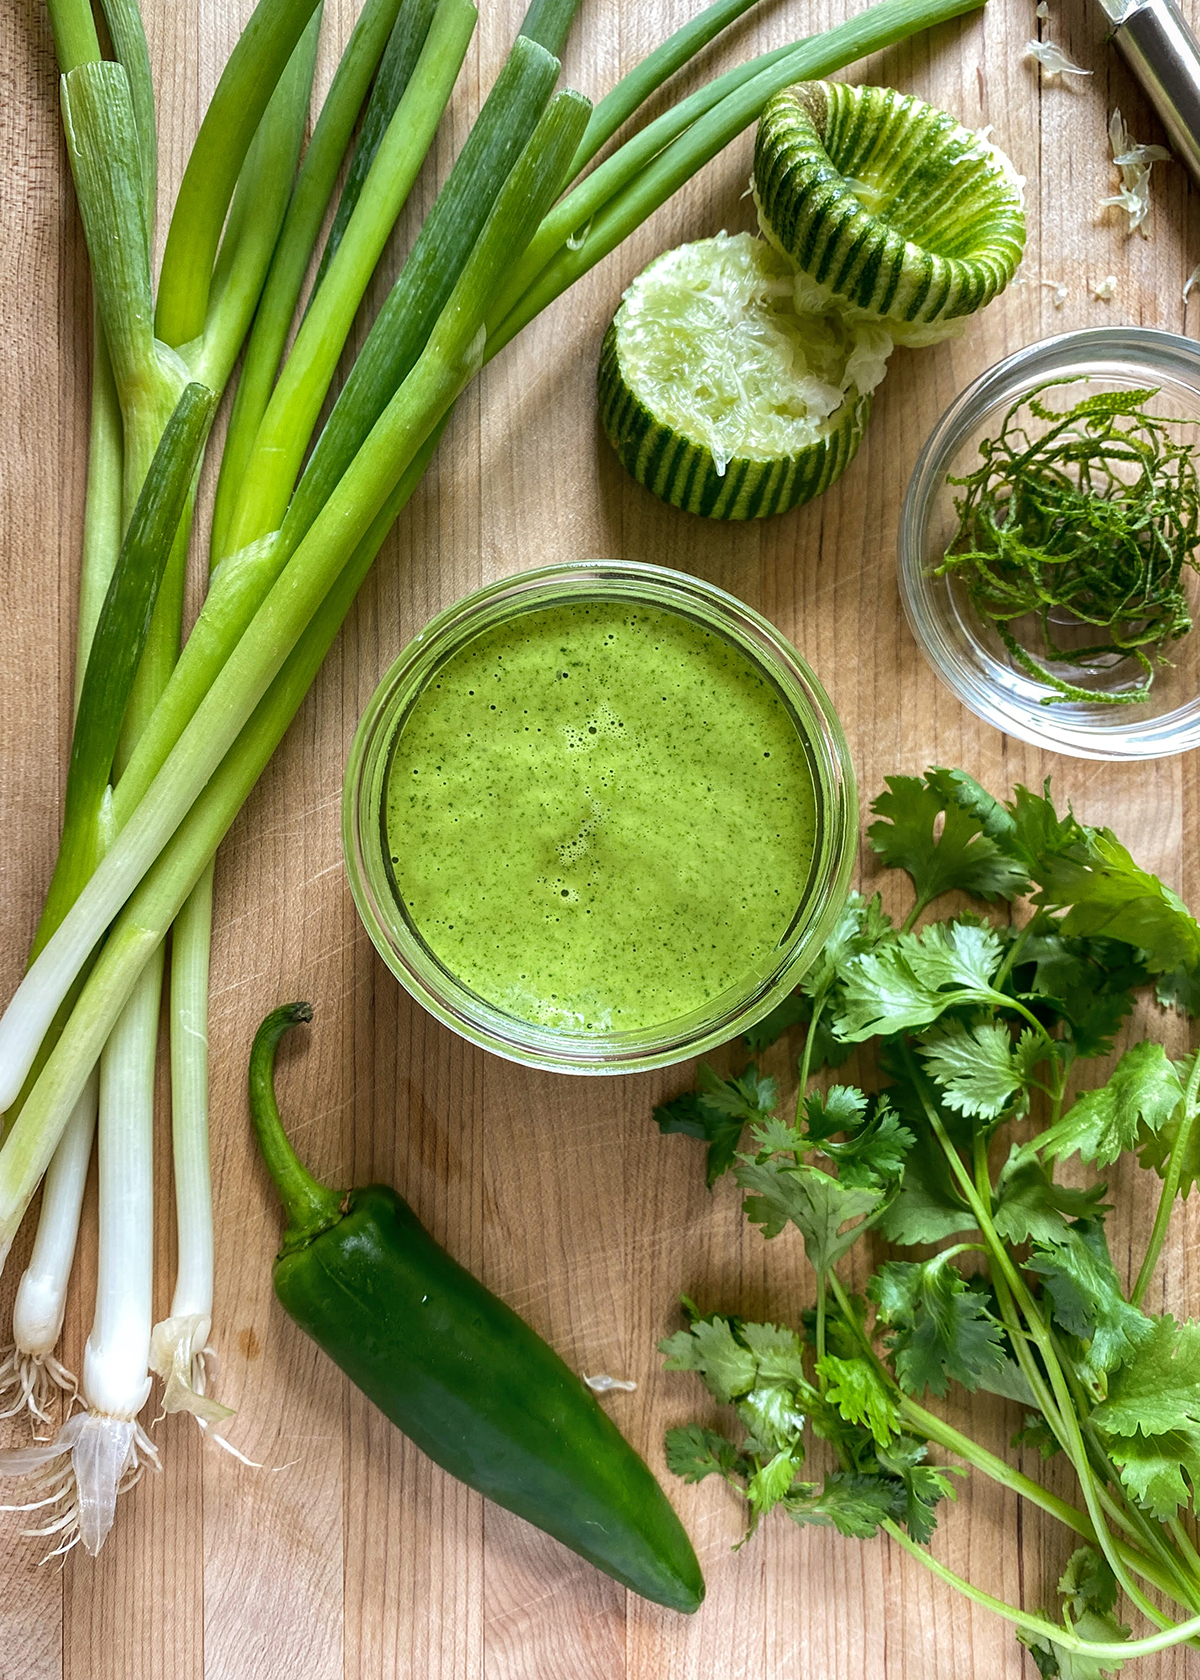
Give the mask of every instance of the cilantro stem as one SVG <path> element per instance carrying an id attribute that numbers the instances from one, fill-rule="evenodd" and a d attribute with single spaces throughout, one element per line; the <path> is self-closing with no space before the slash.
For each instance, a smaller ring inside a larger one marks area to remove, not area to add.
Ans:
<path id="1" fill-rule="evenodd" d="M 1166 1525 L 1180 1550 L 1193 1576 L 1200 1579 L 1200 1555 L 1193 1544 L 1185 1526 L 1177 1513 L 1169 1518 Z"/>
<path id="2" fill-rule="evenodd" d="M 820 1391 L 824 1394 L 827 1384 L 821 1367 L 826 1351 L 826 1325 L 827 1279 L 826 1274 L 822 1271 L 817 1273 L 817 1287 L 815 1317 L 815 1335 L 817 1366 L 817 1374 Z"/>
<path id="3" fill-rule="evenodd" d="M 1200 1615 L 1179 1623 L 1167 1622 L 1160 1632 L 1142 1639 L 1118 1642 L 1095 1642 L 1084 1640 L 1066 1628 L 995 1598 L 934 1559 L 928 1551 L 910 1538 L 891 1518 L 885 1518 L 880 1526 L 907 1551 L 917 1558 L 937 1577 L 970 1599 L 1010 1622 L 1077 1655 L 1099 1662 L 1117 1663 L 1171 1648 L 1193 1640 L 1200 1634 Z M 1162 1619 L 1156 1611 L 1154 1620 Z"/>
<path id="4" fill-rule="evenodd" d="M 900 929 L 902 933 L 910 932 L 922 913 L 940 894 L 932 893 L 919 896 L 906 917 Z"/>
<path id="5" fill-rule="evenodd" d="M 890 1391 L 905 1420 L 921 1435 L 1053 1517 L 1084 1540 L 1097 1544 L 1096 1529 L 1086 1514 L 928 1411 L 901 1389 L 885 1363 L 880 1359 L 836 1274 L 830 1274 L 829 1286 L 847 1323 L 852 1327 L 867 1359 Z M 1178 1598 L 1178 1587 L 1174 1571 L 1160 1565 L 1128 1542 L 1114 1541 L 1128 1567 L 1167 1595 Z"/>
<path id="6" fill-rule="evenodd" d="M 1016 998 L 1000 992 L 995 987 L 991 987 L 989 1001 L 993 1001 L 993 1006 L 1014 1010 L 1024 1017 L 1046 1044 L 1053 1045 L 1056 1041 L 1045 1027 L 1025 1004 Z"/>
<path id="7" fill-rule="evenodd" d="M 1196 1055 L 1184 1097 L 1183 1112 L 1169 1158 L 1148 1247 L 1130 1298 L 1133 1306 L 1140 1306 L 1160 1256 L 1169 1225 L 1196 1116 L 1200 1089 L 1200 1054 Z"/>
<path id="8" fill-rule="evenodd" d="M 799 1067 L 799 1085 L 797 1101 L 796 1124 L 799 1130 L 810 1073 L 811 1060 L 817 1027 L 828 996 L 828 987 L 814 1002 L 807 1029 Z"/>
<path id="9" fill-rule="evenodd" d="M 1021 929 L 1012 943 L 993 982 L 997 990 L 1000 990 L 1007 981 L 1016 965 L 1032 924 L 1028 922 Z"/>
<path id="10" fill-rule="evenodd" d="M 991 1220 L 991 1181 L 983 1158 L 983 1185 L 978 1187 L 956 1151 L 934 1106 L 929 1102 L 908 1044 L 902 1050 L 929 1124 L 972 1210 L 993 1259 L 993 1280 L 1002 1311 L 1011 1317 L 1013 1301 L 1018 1304 L 1041 1355 L 1056 1403 L 1049 1410 L 1042 1404 L 1043 1413 L 1075 1469 L 1099 1545 L 1123 1590 L 1148 1618 L 1163 1627 L 1164 1615 L 1141 1593 L 1125 1568 L 1103 1516 L 1098 1484 L 1083 1437 L 1080 1420 L 1051 1337 L 1035 1303 Z M 1045 1386 L 1031 1379 L 1037 1368 L 1026 1354 L 1027 1365 L 1021 1365 L 1036 1394 Z M 1010 1290 L 1012 1299 L 1006 1303 L 1005 1296 Z M 1015 1354 L 1020 1343 L 1013 1342 Z"/>

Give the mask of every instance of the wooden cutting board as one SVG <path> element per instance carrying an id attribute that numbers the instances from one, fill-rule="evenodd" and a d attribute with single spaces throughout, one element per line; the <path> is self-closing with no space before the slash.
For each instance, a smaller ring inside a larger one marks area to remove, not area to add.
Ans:
<path id="1" fill-rule="evenodd" d="M 736 1555 L 740 1511 L 715 1483 L 669 1489 L 696 1540 L 710 1585 L 702 1613 L 687 1621 L 643 1604 L 545 1538 L 446 1478 L 384 1422 L 274 1306 L 269 1279 L 279 1215 L 250 1143 L 243 1086 L 250 1034 L 267 1007 L 299 995 L 315 1002 L 315 1026 L 283 1054 L 280 1093 L 300 1148 L 329 1181 L 392 1180 L 438 1236 L 580 1368 L 637 1379 L 606 1404 L 661 1474 L 663 1427 L 704 1410 L 695 1380 L 662 1372 L 654 1344 L 677 1326 L 681 1290 L 710 1306 L 793 1321 L 812 1291 L 799 1240 L 765 1241 L 744 1223 L 730 1182 L 707 1194 L 698 1147 L 652 1126 L 653 1103 L 690 1085 L 692 1068 L 593 1081 L 525 1072 L 461 1043 L 400 992 L 357 922 L 340 861 L 338 798 L 354 723 L 387 664 L 433 613 L 482 581 L 548 561 L 610 554 L 690 569 L 765 611 L 815 666 L 844 722 L 866 802 L 890 773 L 957 763 L 998 793 L 1049 776 L 1086 821 L 1110 823 L 1144 863 L 1200 905 L 1196 760 L 1104 767 L 1045 755 L 984 727 L 936 683 L 903 623 L 893 572 L 898 504 L 922 438 L 954 393 L 1002 354 L 1052 332 L 1129 321 L 1196 333 L 1200 296 L 1180 297 L 1200 250 L 1195 196 L 1180 163 L 1157 168 L 1146 239 L 1097 204 L 1114 187 L 1105 123 L 1118 104 L 1139 140 L 1163 138 L 1085 0 L 1053 0 L 1045 32 L 1093 75 L 1043 83 L 1022 52 L 1035 27 L 1032 0 L 993 0 L 987 10 L 859 66 L 859 76 L 913 91 L 994 132 L 1028 180 L 1029 245 L 1024 277 L 956 342 L 895 356 L 860 455 L 837 487 L 809 509 L 749 527 L 710 525 L 666 510 L 625 477 L 598 431 L 592 385 L 601 335 L 625 285 L 653 254 L 684 239 L 751 227 L 748 134 L 510 347 L 463 399 L 424 484 L 400 520 L 298 719 L 222 850 L 218 872 L 212 1022 L 219 1396 L 238 1410 L 228 1437 L 263 1469 L 242 1468 L 175 1416 L 157 1428 L 164 1468 L 125 1498 L 104 1553 L 38 1568 L 39 1549 L 3 1519 L 0 1680 L 753 1680 L 991 1680 L 1032 1672 L 1007 1629 L 951 1594 L 896 1548 L 775 1522 Z M 68 738 L 74 601 L 85 466 L 89 308 L 85 257 L 64 158 L 50 35 L 39 0 L 17 0 L 0 11 L 0 310 L 0 530 L 0 796 L 4 841 L 0 993 L 16 984 L 53 859 Z M 1047 1602 L 1071 1545 L 1062 1530 L 973 1477 L 935 1537 L 934 1553 L 993 1592 L 1033 1605 Z M 147 0 L 167 204 L 208 97 L 249 7 L 248 0 Z M 568 81 L 595 97 L 693 9 L 692 0 L 585 0 L 567 56 Z M 450 111 L 399 231 L 401 251 L 457 149 L 520 21 L 522 0 L 489 0 Z M 852 0 L 767 0 L 709 63 L 722 65 L 848 17 Z M 1200 1279 L 1196 1217 L 1177 1218 L 1148 1305 L 1196 1314 Z M 1121 1210 L 1112 1235 L 1118 1266 L 1137 1265 L 1150 1216 L 1125 1162 L 1112 1175 Z M 94 1209 L 90 1206 L 64 1344 L 77 1369 L 90 1316 Z M 983 1397 L 956 1411 L 998 1451 L 1020 1421 L 1011 1407 Z M 158 1177 L 159 1311 L 169 1302 L 173 1223 L 165 1143 Z M 357 7 L 327 0 L 318 86 L 323 93 Z M 1194 1654 L 1146 1661 L 1138 1680 L 1200 1674 Z M 790 1090 L 795 1047 L 781 1042 L 764 1060 Z M 3 1281 L 8 1302 L 24 1250 L 17 1249 Z M 1107 303 L 1092 290 L 1109 273 L 1119 284 Z"/>

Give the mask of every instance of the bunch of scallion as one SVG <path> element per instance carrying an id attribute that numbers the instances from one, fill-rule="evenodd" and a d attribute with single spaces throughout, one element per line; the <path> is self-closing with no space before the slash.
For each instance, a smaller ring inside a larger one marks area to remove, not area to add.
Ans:
<path id="1" fill-rule="evenodd" d="M 637 121 L 648 98 L 755 0 L 717 0 L 656 49 L 596 105 L 556 88 L 560 50 L 579 0 L 536 1 L 319 434 L 315 431 L 349 333 L 455 83 L 477 19 L 471 0 L 366 0 L 302 156 L 321 14 L 318 0 L 259 0 L 218 82 L 175 199 L 156 288 L 149 255 L 157 195 L 154 99 L 137 0 L 102 0 L 104 46 L 88 0 L 47 0 L 59 59 L 66 140 L 94 277 L 95 363 L 81 590 L 77 709 L 60 854 L 27 973 L 0 1024 L 0 1108 L 8 1112 L 0 1163 L 0 1261 L 44 1178 L 38 1233 L 16 1303 L 13 1346 L 2 1369 L 11 1405 L 52 1426 L 56 1388 L 76 1386 L 55 1355 L 93 1133 L 98 1130 L 100 1222 L 96 1313 L 82 1372 L 82 1406 L 53 1437 L 0 1457 L 0 1472 L 33 1474 L 39 1532 L 96 1551 L 112 1523 L 117 1495 L 157 1453 L 137 1420 L 157 1371 L 166 1409 L 191 1409 L 204 1428 L 228 1414 L 205 1391 L 213 1258 L 207 1104 L 207 992 L 212 866 L 215 851 L 295 713 L 397 513 L 415 489 L 459 393 L 491 356 L 750 123 L 781 86 L 831 73 L 910 34 L 975 8 L 980 0 L 881 0 L 825 34 L 774 50 L 711 81 L 652 121 Z M 165 936 L 173 928 L 170 956 L 172 1119 L 179 1253 L 171 1315 L 153 1326 L 151 1280 L 153 1083 Z M 196 474 L 214 410 L 241 355 L 208 543 L 207 601 L 181 650 L 181 604 Z M 304 306 L 305 278 L 356 130 L 344 188 Z M 628 125 L 629 136 L 594 169 L 593 160 Z"/>

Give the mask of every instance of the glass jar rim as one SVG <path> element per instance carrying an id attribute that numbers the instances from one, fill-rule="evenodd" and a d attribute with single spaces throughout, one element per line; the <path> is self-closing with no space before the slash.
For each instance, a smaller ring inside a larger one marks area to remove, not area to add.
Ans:
<path id="1" fill-rule="evenodd" d="M 448 606 L 408 643 L 381 682 L 361 718 L 350 752 L 343 792 L 342 825 L 345 864 L 356 907 L 377 950 L 404 988 L 433 1015 L 471 1042 L 522 1065 L 557 1071 L 593 1074 L 639 1071 L 683 1060 L 744 1031 L 786 995 L 823 943 L 845 898 L 857 843 L 857 797 L 848 747 L 829 700 L 805 661 L 768 620 L 718 587 L 684 573 L 642 562 L 597 560 L 550 564 L 489 583 Z M 727 990 L 701 1009 L 648 1030 L 585 1034 L 518 1020 L 472 991 L 441 963 L 406 920 L 388 883 L 389 872 L 380 816 L 391 749 L 409 709 L 438 667 L 481 632 L 518 614 L 571 599 L 630 599 L 682 614 L 719 631 L 766 675 L 789 708 L 809 760 L 818 810 L 818 842 L 807 888 L 769 971 L 750 975 L 753 984 Z"/>

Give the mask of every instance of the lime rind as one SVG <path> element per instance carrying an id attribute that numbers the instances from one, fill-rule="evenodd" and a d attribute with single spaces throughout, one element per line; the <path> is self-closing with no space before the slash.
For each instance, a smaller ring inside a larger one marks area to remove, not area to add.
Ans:
<path id="1" fill-rule="evenodd" d="M 1024 250 L 1023 182 L 1001 149 L 942 110 L 891 89 L 818 82 L 789 87 L 770 100 L 760 120 L 755 148 L 754 191 L 764 236 L 804 277 L 799 298 L 802 308 L 839 305 L 854 317 L 882 322 L 900 343 L 928 342 L 988 303 L 1011 282 Z"/>
<path id="2" fill-rule="evenodd" d="M 795 276 L 789 263 L 759 238 L 722 233 L 659 256 L 630 286 L 604 341 L 599 372 L 601 421 L 623 464 L 636 480 L 671 505 L 712 518 L 745 519 L 783 512 L 819 494 L 846 468 L 858 448 L 869 412 L 870 392 L 882 377 L 892 340 L 878 325 L 854 326 L 839 313 L 797 314 L 793 306 Z"/>

